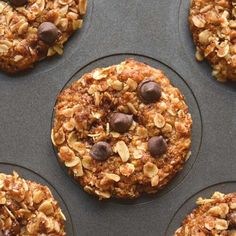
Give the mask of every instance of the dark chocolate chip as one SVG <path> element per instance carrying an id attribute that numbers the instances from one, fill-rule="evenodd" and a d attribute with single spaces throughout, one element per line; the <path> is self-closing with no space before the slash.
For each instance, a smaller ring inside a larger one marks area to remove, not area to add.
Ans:
<path id="1" fill-rule="evenodd" d="M 167 144 L 165 140 L 162 136 L 155 136 L 151 138 L 148 142 L 148 149 L 151 154 L 153 157 L 157 157 L 163 154 L 167 151 Z"/>
<path id="2" fill-rule="evenodd" d="M 161 98 L 161 87 L 154 81 L 150 79 L 146 79 L 140 83 L 138 87 L 138 94 L 140 99 L 143 103 L 148 104 L 156 102 Z"/>
<path id="3" fill-rule="evenodd" d="M 93 146 L 90 151 L 90 154 L 94 159 L 102 161 L 103 160 L 105 160 L 112 155 L 112 149 L 110 145 L 108 143 L 104 142 L 100 141 L 102 142 L 99 142 L 93 145 Z"/>
<path id="4" fill-rule="evenodd" d="M 111 115 L 110 122 L 111 130 L 116 132 L 123 133 L 127 132 L 131 126 L 133 121 L 133 116 L 131 115 L 126 114 L 122 113 L 114 113 Z"/>
<path id="5" fill-rule="evenodd" d="M 38 35 L 40 40 L 41 40 L 45 43 L 49 45 L 54 44 L 57 39 L 60 33 L 60 32 L 56 26 L 53 23 L 49 22 L 44 22 L 39 26 L 38 31 Z"/>
<path id="6" fill-rule="evenodd" d="M 23 6 L 28 3 L 28 0 L 9 0 L 9 2 L 12 6 L 17 7 Z"/>
<path id="7" fill-rule="evenodd" d="M 227 215 L 227 219 L 229 223 L 229 228 L 232 229 L 236 229 L 236 212 L 232 212 Z"/>

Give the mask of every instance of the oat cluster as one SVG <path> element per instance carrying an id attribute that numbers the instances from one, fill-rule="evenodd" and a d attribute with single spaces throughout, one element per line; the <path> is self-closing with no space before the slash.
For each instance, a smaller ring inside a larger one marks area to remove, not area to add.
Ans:
<path id="1" fill-rule="evenodd" d="M 216 191 L 210 199 L 206 199 L 200 198 L 197 200 L 198 208 L 194 210 L 191 214 L 188 215 L 184 221 L 182 226 L 175 232 L 174 236 L 211 236 L 236 236 L 236 193 L 231 193 L 226 195 Z"/>
<path id="2" fill-rule="evenodd" d="M 222 81 L 231 80 L 236 81 L 236 0 L 192 0 L 189 19 L 191 31 L 192 31 L 194 41 L 196 45 L 196 56 L 197 60 L 201 61 L 205 58 L 209 61 L 212 66 L 213 70 L 212 74 L 217 80 Z"/>
<path id="3" fill-rule="evenodd" d="M 137 198 L 142 192 L 154 193 L 163 187 L 182 168 L 190 153 L 192 119 L 183 96 L 178 89 L 172 86 L 164 74 L 159 70 L 138 62 L 132 59 L 128 59 L 120 64 L 104 68 L 98 68 L 87 74 L 60 93 L 55 108 L 55 114 L 52 132 L 52 141 L 58 151 L 59 160 L 68 168 L 70 174 L 83 186 L 85 191 L 97 195 L 100 199 L 113 197 L 122 198 Z M 146 105 L 141 102 L 137 94 L 138 85 L 146 78 L 150 78 L 161 86 L 162 94 L 158 102 Z M 109 122 L 109 116 L 115 112 L 120 112 L 133 115 L 133 123 L 127 132 L 119 133 L 112 131 Z M 151 156 L 147 149 L 147 143 L 150 137 L 162 135 L 167 143 L 167 152 L 157 158 Z M 90 152 L 93 145 L 101 141 L 105 141 L 112 147 L 113 155 L 104 161 L 98 161 L 91 157 Z"/>
<path id="4" fill-rule="evenodd" d="M 0 173 L 0 235 L 16 236 L 33 236 L 40 235 L 61 236 L 65 236 L 64 227 L 65 217 L 62 212 L 57 203 L 54 199 L 50 191 L 47 187 L 41 185 L 21 178 L 14 171 L 13 175 L 7 175 Z"/>
<path id="5" fill-rule="evenodd" d="M 12 73 L 23 70 L 27 68 L 32 67 L 34 63 L 48 56 L 51 56 L 55 54 L 63 54 L 63 45 L 68 39 L 71 34 L 82 26 L 83 21 L 82 18 L 86 11 L 87 0 L 29 0 L 25 5 L 18 7 L 13 6 L 6 1 L 0 0 L 0 69 Z M 53 45 L 48 45 L 38 38 L 38 28 L 42 22 L 52 22 L 60 31 L 60 36 Z"/>

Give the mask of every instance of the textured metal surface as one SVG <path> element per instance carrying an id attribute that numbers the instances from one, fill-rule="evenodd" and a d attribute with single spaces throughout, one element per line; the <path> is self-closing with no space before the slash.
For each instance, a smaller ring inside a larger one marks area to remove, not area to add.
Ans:
<path id="1" fill-rule="evenodd" d="M 0 171 L 15 169 L 22 175 L 28 178 L 35 179 L 37 173 L 45 178 L 60 194 L 55 196 L 63 199 L 69 210 L 74 227 L 74 235 L 110 236 L 123 235 L 171 236 L 173 230 L 179 226 L 184 214 L 190 211 L 193 206 L 194 196 L 191 204 L 182 204 L 190 197 L 201 190 L 213 185 L 208 191 L 221 190 L 221 185 L 214 185 L 223 181 L 228 186 L 224 191 L 236 191 L 235 186 L 230 181 L 236 180 L 235 168 L 236 104 L 236 86 L 232 84 L 220 84 L 211 78 L 211 70 L 207 63 L 197 63 L 194 59 L 194 49 L 187 25 L 188 0 L 177 1 L 167 0 L 89 0 L 88 12 L 83 30 L 75 34 L 66 46 L 64 56 L 41 62 L 34 69 L 17 76 L 9 76 L 0 72 L 0 162 L 23 166 L 33 171 L 25 173 L 24 169 L 14 166 L 0 165 Z M 184 94 L 189 105 L 194 119 L 192 156 L 185 168 L 167 188 L 158 195 L 150 198 L 145 197 L 136 201 L 130 202 L 109 201 L 101 202 L 85 193 L 60 167 L 56 159 L 50 140 L 51 117 L 56 96 L 67 82 L 77 71 L 81 74 L 97 66 L 112 64 L 131 56 L 164 70 L 173 84 L 180 88 Z M 69 227 L 73 226 L 68 219 Z"/>

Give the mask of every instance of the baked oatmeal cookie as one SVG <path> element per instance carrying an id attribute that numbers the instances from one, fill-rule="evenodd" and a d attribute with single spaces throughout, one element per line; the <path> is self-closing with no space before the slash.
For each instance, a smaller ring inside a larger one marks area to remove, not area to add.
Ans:
<path id="1" fill-rule="evenodd" d="M 0 0 L 0 69 L 9 73 L 14 73 L 32 67 L 34 63 L 43 59 L 57 54 L 62 55 L 63 51 L 63 45 L 68 39 L 72 33 L 81 27 L 83 22 L 82 17 L 86 12 L 87 0 L 10 0 L 6 1 Z"/>
<path id="2" fill-rule="evenodd" d="M 190 27 L 196 47 L 196 56 L 197 60 L 202 61 L 205 57 L 212 66 L 213 70 L 212 75 L 219 81 L 224 81 L 229 80 L 236 81 L 236 0 L 192 0 L 189 19 Z"/>
<path id="3" fill-rule="evenodd" d="M 174 236 L 236 236 L 236 193 L 231 193 L 226 195 L 219 192 L 215 192 L 211 198 L 207 199 L 200 198 L 196 201 L 199 207 L 186 217 L 181 227 L 175 232 Z"/>
<path id="4" fill-rule="evenodd" d="M 16 172 L 13 172 L 13 175 L 7 175 L 0 172 L 0 235 L 7 236 L 34 236 L 39 235 L 62 236 L 66 235 L 64 228 L 65 217 L 62 212 L 53 196 L 48 188 L 34 182 L 20 178 Z"/>
<path id="5" fill-rule="evenodd" d="M 97 195 L 100 199 L 113 197 L 118 198 L 136 198 L 143 192 L 154 193 L 166 185 L 170 180 L 183 166 L 189 155 L 191 140 L 191 132 L 192 120 L 182 94 L 177 88 L 173 87 L 165 75 L 159 70 L 129 58 L 120 64 L 104 68 L 98 68 L 87 74 L 64 90 L 58 96 L 55 108 L 54 121 L 52 132 L 52 141 L 58 153 L 59 160 L 68 168 L 70 174 L 83 186 L 85 191 Z"/>

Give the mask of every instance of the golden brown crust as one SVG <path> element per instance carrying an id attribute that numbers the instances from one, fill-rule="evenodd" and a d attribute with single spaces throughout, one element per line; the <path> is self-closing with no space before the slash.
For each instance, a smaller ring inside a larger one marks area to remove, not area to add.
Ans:
<path id="1" fill-rule="evenodd" d="M 25 180 L 19 177 L 14 171 L 13 175 L 7 175 L 0 172 L 0 235 L 19 236 L 51 235 L 52 236 L 65 236 L 64 225 L 65 218 L 55 199 L 53 197 L 49 189 L 46 187 L 31 181 Z"/>
<path id="2" fill-rule="evenodd" d="M 197 50 L 196 55 L 197 60 L 202 60 L 205 58 L 209 61 L 213 68 L 213 72 L 212 73 L 215 78 L 220 81 L 232 80 L 235 81 L 236 79 L 236 2 L 231 0 L 192 0 L 189 19 L 190 27 Z"/>
<path id="3" fill-rule="evenodd" d="M 63 52 L 63 45 L 74 31 L 81 27 L 83 22 L 82 17 L 85 13 L 87 0 L 29 0 L 25 6 L 14 8 L 7 2 L 0 0 L 0 69 L 10 73 L 14 73 L 32 67 L 34 63 L 48 56 L 52 56 L 57 53 L 61 55 Z M 38 26 L 45 21 L 53 22 L 61 32 L 61 36 L 57 40 L 52 46 L 48 46 L 38 38 Z"/>
<path id="4" fill-rule="evenodd" d="M 229 214 L 236 212 L 236 193 L 232 193 L 225 195 L 216 191 L 210 199 L 199 198 L 196 203 L 200 206 L 187 216 L 183 222 L 182 226 L 175 232 L 174 236 L 236 236 L 236 228 L 230 226 Z"/>
<path id="5" fill-rule="evenodd" d="M 58 97 L 55 112 L 54 123 L 52 133 L 52 140 L 58 151 L 60 161 L 66 166 L 77 181 L 83 186 L 86 191 L 99 196 L 99 198 L 108 198 L 112 197 L 123 198 L 137 198 L 142 192 L 152 193 L 156 192 L 168 183 L 171 178 L 182 168 L 187 158 L 191 142 L 191 132 L 192 120 L 183 96 L 178 89 L 172 86 L 169 81 L 161 71 L 129 58 L 120 64 L 104 68 L 98 68 L 86 74 L 79 80 L 61 92 Z M 146 78 L 150 78 L 157 82 L 162 88 L 162 95 L 160 101 L 152 104 L 146 105 L 141 102 L 137 93 L 137 86 Z M 113 111 L 133 114 L 135 120 L 128 132 L 121 134 L 110 131 L 109 118 Z M 167 152 L 158 158 L 153 158 L 147 150 L 147 143 L 150 138 L 161 134 L 166 139 L 168 147 Z M 105 161 L 96 161 L 89 154 L 92 145 L 99 141 L 107 141 L 115 153 Z"/>

